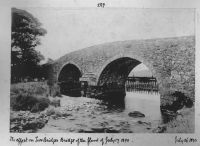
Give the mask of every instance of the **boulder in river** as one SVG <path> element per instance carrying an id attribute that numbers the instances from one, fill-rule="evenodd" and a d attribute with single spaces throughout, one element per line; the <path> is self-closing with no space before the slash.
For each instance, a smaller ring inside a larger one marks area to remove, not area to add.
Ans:
<path id="1" fill-rule="evenodd" d="M 136 123 L 143 125 L 151 125 L 151 123 L 149 122 L 139 121 Z"/>
<path id="2" fill-rule="evenodd" d="M 140 117 L 144 117 L 146 116 L 142 113 L 138 111 L 133 111 L 135 112 L 130 112 L 128 115 L 131 117 L 136 118 Z"/>

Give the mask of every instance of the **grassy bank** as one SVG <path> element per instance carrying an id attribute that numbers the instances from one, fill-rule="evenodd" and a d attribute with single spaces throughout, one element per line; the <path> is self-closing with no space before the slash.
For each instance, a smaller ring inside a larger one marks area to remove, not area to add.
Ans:
<path id="1" fill-rule="evenodd" d="M 46 83 L 44 82 L 28 82 L 26 83 L 21 83 L 13 84 L 11 85 L 11 89 L 10 102 L 11 110 L 18 111 L 22 110 L 25 111 L 27 110 L 32 112 L 36 112 L 41 111 L 48 107 L 50 103 L 50 101 L 48 98 L 48 87 Z"/>
<path id="2" fill-rule="evenodd" d="M 59 99 L 51 98 L 49 96 L 49 88 L 46 82 L 27 82 L 25 83 L 19 83 L 13 84 L 11 85 L 10 94 L 10 110 L 11 108 L 10 115 L 10 132 L 24 133 L 25 132 L 36 132 L 38 128 L 39 129 L 40 129 L 45 126 L 45 125 L 48 121 L 49 117 L 46 113 L 46 108 L 47 110 L 50 105 L 56 106 L 60 106 L 60 101 Z"/>

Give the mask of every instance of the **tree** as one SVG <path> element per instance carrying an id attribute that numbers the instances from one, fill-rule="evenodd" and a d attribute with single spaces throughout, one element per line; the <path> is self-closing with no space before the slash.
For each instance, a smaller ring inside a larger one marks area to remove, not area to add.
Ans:
<path id="1" fill-rule="evenodd" d="M 11 81 L 18 81 L 23 78 L 28 76 L 33 78 L 38 76 L 37 75 L 38 65 L 40 61 L 44 59 L 44 57 L 39 51 L 35 50 L 36 46 L 41 44 L 39 37 L 44 35 L 48 32 L 43 28 L 41 27 L 41 23 L 33 15 L 28 12 L 27 11 L 14 8 L 12 8 L 12 16 L 11 37 Z"/>
<path id="2" fill-rule="evenodd" d="M 40 70 L 39 77 L 42 78 L 47 79 L 48 78 L 51 67 L 51 66 L 54 62 L 55 61 L 50 58 L 48 58 L 46 63 L 45 63 L 41 65 L 40 66 Z"/>

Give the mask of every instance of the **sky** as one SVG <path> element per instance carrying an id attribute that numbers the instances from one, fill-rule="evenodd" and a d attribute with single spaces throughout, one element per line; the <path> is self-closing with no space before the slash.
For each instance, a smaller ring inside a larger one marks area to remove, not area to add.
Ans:
<path id="1" fill-rule="evenodd" d="M 35 17 L 42 23 L 42 27 L 47 30 L 47 34 L 43 37 L 41 37 L 41 45 L 36 48 L 38 50 L 47 58 L 56 59 L 70 52 L 92 46 L 108 42 L 141 39 L 161 38 L 170 37 L 183 36 L 194 35 L 195 18 L 195 14 L 193 9 L 145 9 L 123 8 L 107 8 L 103 9 L 89 8 L 59 8 L 32 8 L 21 8 L 31 13 Z M 139 70 L 145 68 L 145 65 L 138 66 Z"/>
<path id="2" fill-rule="evenodd" d="M 194 35 L 194 9 L 138 9 L 128 8 L 126 9 L 114 8 L 97 9 L 93 8 L 72 9 L 45 8 L 21 8 L 31 13 L 42 23 L 42 27 L 46 29 L 48 33 L 43 37 L 41 37 L 41 45 L 36 48 L 47 58 L 57 59 L 62 56 L 70 52 L 92 46 L 108 42 L 139 39 L 146 39 L 155 38 L 172 37 L 181 36 Z"/>

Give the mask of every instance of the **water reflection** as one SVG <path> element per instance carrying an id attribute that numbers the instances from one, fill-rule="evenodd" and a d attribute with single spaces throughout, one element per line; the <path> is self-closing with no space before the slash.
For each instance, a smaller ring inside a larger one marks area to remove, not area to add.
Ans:
<path id="1" fill-rule="evenodd" d="M 125 109 L 125 98 L 121 98 L 114 100 L 104 99 L 101 104 L 106 106 L 106 110 L 108 110 L 108 112 L 123 112 Z"/>
<path id="2" fill-rule="evenodd" d="M 169 117 L 169 115 L 163 115 L 160 110 L 160 96 L 158 92 L 149 92 L 143 91 L 145 92 L 139 91 L 137 92 L 126 92 L 126 96 L 124 97 L 108 97 L 103 99 L 99 104 L 100 107 L 104 107 L 105 108 L 100 108 L 102 113 L 112 113 L 114 117 L 115 114 L 123 116 L 126 115 L 127 118 L 130 118 L 127 116 L 129 112 L 138 111 L 144 113 L 146 118 L 144 118 L 153 121 L 157 123 L 165 123 L 169 121 L 172 117 Z"/>
<path id="3" fill-rule="evenodd" d="M 105 110 L 107 110 L 110 112 L 126 112 L 124 113 L 135 111 L 139 111 L 144 112 L 147 116 L 151 117 L 155 117 L 155 119 L 163 119 L 161 118 L 160 105 L 160 95 L 157 93 L 151 93 L 145 92 L 139 91 L 141 92 L 127 92 L 125 97 L 117 98 L 117 96 L 115 100 L 112 96 L 111 98 L 107 97 L 107 99 L 102 100 L 101 105 L 107 106 Z"/>

